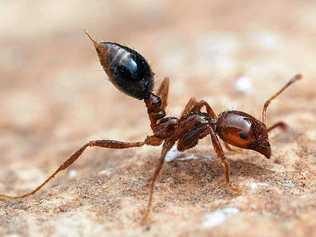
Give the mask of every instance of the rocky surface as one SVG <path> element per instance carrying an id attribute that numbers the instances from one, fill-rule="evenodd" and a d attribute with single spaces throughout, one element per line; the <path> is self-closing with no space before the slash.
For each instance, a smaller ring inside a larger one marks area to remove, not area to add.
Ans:
<path id="1" fill-rule="evenodd" d="M 82 32 L 85 28 L 99 39 L 123 43 L 137 49 L 149 60 L 156 75 L 157 85 L 164 76 L 171 76 L 171 89 L 168 113 L 177 116 L 191 96 L 207 100 L 218 112 L 233 108 L 259 116 L 264 100 L 296 73 L 303 73 L 305 78 L 283 94 L 269 109 L 269 123 L 284 119 L 291 128 L 286 132 L 275 131 L 270 136 L 274 156 L 269 160 L 252 151 L 227 152 L 231 167 L 231 181 L 242 189 L 240 196 L 230 193 L 223 186 L 223 172 L 208 139 L 204 139 L 198 146 L 165 165 L 156 187 L 151 225 L 146 227 L 138 225 L 147 200 L 147 180 L 152 174 L 160 152 L 159 148 L 147 147 L 122 151 L 95 149 L 87 151 L 79 161 L 49 184 L 43 191 L 25 200 L 0 203 L 0 236 L 235 236 L 316 236 L 316 176 L 316 131 L 315 54 L 316 26 L 315 7 L 312 1 L 279 0 L 275 1 L 190 1 L 125 1 L 121 3 L 113 1 L 90 1 L 83 5 L 81 1 L 73 0 L 66 3 L 38 0 L 29 5 L 29 1 L 5 1 L 1 3 L 0 26 L 1 32 L 0 79 L 0 193 L 22 193 L 37 185 L 80 145 L 93 138 L 140 140 L 151 133 L 143 104 L 120 93 L 106 80 L 91 44 Z"/>

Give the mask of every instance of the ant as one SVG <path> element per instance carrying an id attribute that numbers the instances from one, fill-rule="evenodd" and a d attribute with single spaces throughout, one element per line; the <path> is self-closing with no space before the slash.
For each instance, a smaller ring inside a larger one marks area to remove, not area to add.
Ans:
<path id="1" fill-rule="evenodd" d="M 96 147 L 118 149 L 141 147 L 145 145 L 156 146 L 162 145 L 161 155 L 158 163 L 153 175 L 149 181 L 149 195 L 147 207 L 144 213 L 143 222 L 148 218 L 152 204 L 155 183 L 163 166 L 167 152 L 177 143 L 177 149 L 182 152 L 191 148 L 197 145 L 199 140 L 209 135 L 211 139 L 214 149 L 224 169 L 225 177 L 225 182 L 231 191 L 235 192 L 239 192 L 238 188 L 233 186 L 230 181 L 229 170 L 229 164 L 224 154 L 219 138 L 223 141 L 225 146 L 229 149 L 231 149 L 228 144 L 241 148 L 257 151 L 269 159 L 271 156 L 271 149 L 268 136 L 269 131 L 279 127 L 285 129 L 287 125 L 283 122 L 279 122 L 269 127 L 266 125 L 267 109 L 270 103 L 294 82 L 301 79 L 302 75 L 295 75 L 292 79 L 270 98 L 266 101 L 263 108 L 261 121 L 244 112 L 238 111 L 227 111 L 217 114 L 205 100 L 198 101 L 194 98 L 191 98 L 186 105 L 180 117 L 167 117 L 165 112 L 167 106 L 169 86 L 169 78 L 165 78 L 158 89 L 156 94 L 153 93 L 154 81 L 154 74 L 151 69 L 145 58 L 134 50 L 120 44 L 111 42 L 98 42 L 91 37 L 86 31 L 85 33 L 92 42 L 95 48 L 102 66 L 109 79 L 118 90 L 134 98 L 144 101 L 146 106 L 153 135 L 145 137 L 144 141 L 136 142 L 125 142 L 113 140 L 94 140 L 88 142 L 75 152 L 52 174 L 40 185 L 32 191 L 18 196 L 0 195 L 0 201 L 24 198 L 33 195 L 38 191 L 61 171 L 63 171 L 76 161 L 88 147 Z M 206 112 L 201 112 L 204 107 Z"/>

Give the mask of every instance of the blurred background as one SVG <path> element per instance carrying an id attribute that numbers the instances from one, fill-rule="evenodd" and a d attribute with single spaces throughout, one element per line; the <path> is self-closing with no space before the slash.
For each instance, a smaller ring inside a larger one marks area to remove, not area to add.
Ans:
<path id="1" fill-rule="evenodd" d="M 141 139 L 151 132 L 143 103 L 120 93 L 109 82 L 98 61 L 94 48 L 84 34 L 85 29 L 98 40 L 117 42 L 135 49 L 149 61 L 155 74 L 156 87 L 165 76 L 171 77 L 169 113 L 177 116 L 191 96 L 208 101 L 218 113 L 226 109 L 238 109 L 259 116 L 264 100 L 296 73 L 303 73 L 306 79 L 296 85 L 273 104 L 269 112 L 271 122 L 283 118 L 299 131 L 309 131 L 308 139 L 315 141 L 315 86 L 316 18 L 314 1 L 286 0 L 205 1 L 201 0 L 159 1 L 138 0 L 114 1 L 77 1 L 20 0 L 16 1 L 0 1 L 0 144 L 1 156 L 0 191 L 26 190 L 35 186 L 71 152 L 82 143 L 92 138 L 102 138 L 128 140 Z M 89 161 L 81 161 L 73 167 L 86 169 L 86 177 L 91 177 L 91 173 L 100 171 L 97 166 L 105 160 L 101 158 L 89 168 Z M 17 233 L 7 221 L 3 221 L 3 233 Z M 104 151 L 96 151 L 86 156 L 104 156 Z M 60 180 L 60 186 L 66 181 Z"/>

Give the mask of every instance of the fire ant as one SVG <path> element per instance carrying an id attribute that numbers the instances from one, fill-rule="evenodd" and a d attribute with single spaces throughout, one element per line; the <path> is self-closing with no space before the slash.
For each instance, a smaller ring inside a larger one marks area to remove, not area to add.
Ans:
<path id="1" fill-rule="evenodd" d="M 263 108 L 261 121 L 244 112 L 238 111 L 227 111 L 217 114 L 205 100 L 198 101 L 194 98 L 191 98 L 186 105 L 180 117 L 167 117 L 165 110 L 167 106 L 169 86 L 169 78 L 165 78 L 158 89 L 156 94 L 153 93 L 154 81 L 154 74 L 151 69 L 145 58 L 134 50 L 122 45 L 111 42 L 97 42 L 86 32 L 85 32 L 93 44 L 96 50 L 101 64 L 108 77 L 115 87 L 124 93 L 134 98 L 144 101 L 146 106 L 153 135 L 145 137 L 144 141 L 136 142 L 125 142 L 113 140 L 96 140 L 90 141 L 84 145 L 70 156 L 64 163 L 40 185 L 32 191 L 18 196 L 0 195 L 0 201 L 24 198 L 33 195 L 52 179 L 56 174 L 65 169 L 75 162 L 88 147 L 97 147 L 117 149 L 123 149 L 137 147 L 141 147 L 145 145 L 156 146 L 162 145 L 162 149 L 159 161 L 152 177 L 149 181 L 149 195 L 147 207 L 144 214 L 143 220 L 148 219 L 152 204 L 155 183 L 163 166 L 165 157 L 168 151 L 177 143 L 177 150 L 184 151 L 197 145 L 199 140 L 209 135 L 211 139 L 214 149 L 224 169 L 226 185 L 234 192 L 240 191 L 231 184 L 229 174 L 229 164 L 224 154 L 219 138 L 223 140 L 225 146 L 229 148 L 229 144 L 240 148 L 253 150 L 260 153 L 269 159 L 271 156 L 271 149 L 268 136 L 269 132 L 277 127 L 282 128 L 286 127 L 285 122 L 279 122 L 269 127 L 266 125 L 267 109 L 270 103 L 294 82 L 301 79 L 301 75 L 295 75 L 292 79 L 270 98 L 266 101 Z M 206 112 L 201 112 L 204 107 Z"/>

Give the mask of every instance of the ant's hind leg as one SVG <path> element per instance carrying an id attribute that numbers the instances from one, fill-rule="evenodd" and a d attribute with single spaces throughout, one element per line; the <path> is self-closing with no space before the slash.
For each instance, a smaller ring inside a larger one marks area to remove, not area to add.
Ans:
<path id="1" fill-rule="evenodd" d="M 161 144 L 161 140 L 153 136 L 149 137 L 148 137 L 142 142 L 124 142 L 113 140 L 94 140 L 89 142 L 84 145 L 78 150 L 71 155 L 66 161 L 61 164 L 57 170 L 53 173 L 41 184 L 33 190 L 27 193 L 21 195 L 13 196 L 8 195 L 0 194 L 0 201 L 10 200 L 24 198 L 28 196 L 30 196 L 34 194 L 38 191 L 61 171 L 66 169 L 67 168 L 77 160 L 88 147 L 98 147 L 116 149 L 123 149 L 136 147 L 140 147 L 146 144 L 155 146 Z"/>
<path id="2" fill-rule="evenodd" d="M 285 122 L 282 121 L 278 122 L 274 124 L 266 130 L 269 132 L 275 129 L 275 128 L 279 128 L 284 131 L 286 131 L 288 128 L 288 126 Z"/>
<path id="3" fill-rule="evenodd" d="M 203 106 L 205 106 L 207 114 L 212 118 L 217 118 L 217 116 L 213 109 L 211 107 L 206 101 L 202 100 L 200 101 L 192 108 L 192 112 L 200 112 Z"/>
<path id="4" fill-rule="evenodd" d="M 230 181 L 229 173 L 230 173 L 229 169 L 229 164 L 225 156 L 222 148 L 218 138 L 213 130 L 214 129 L 210 129 L 210 133 L 212 141 L 213 146 L 217 155 L 218 155 L 221 160 L 221 163 L 224 169 L 225 177 L 225 182 L 229 190 L 235 193 L 239 193 L 238 194 L 241 192 L 239 188 L 232 185 Z"/>
<path id="5" fill-rule="evenodd" d="M 169 78 L 167 77 L 166 76 L 157 91 L 157 95 L 161 98 L 161 107 L 164 111 L 166 109 L 168 102 L 169 86 Z"/>
<path id="6" fill-rule="evenodd" d="M 149 196 L 147 206 L 146 208 L 142 219 L 141 224 L 145 224 L 147 222 L 151 209 L 153 199 L 153 195 L 154 191 L 155 183 L 163 166 L 165 159 L 165 157 L 168 152 L 172 147 L 174 144 L 174 142 L 172 141 L 168 141 L 164 143 L 161 153 L 160 159 L 158 164 L 151 179 L 149 179 Z"/>
<path id="7" fill-rule="evenodd" d="M 217 117 L 216 113 L 214 111 L 209 104 L 205 101 L 204 100 L 198 101 L 193 97 L 188 101 L 188 102 L 185 107 L 180 117 L 182 118 L 188 115 L 189 113 L 194 112 L 200 112 L 203 106 L 205 106 L 207 114 L 212 118 L 216 119 Z"/>

